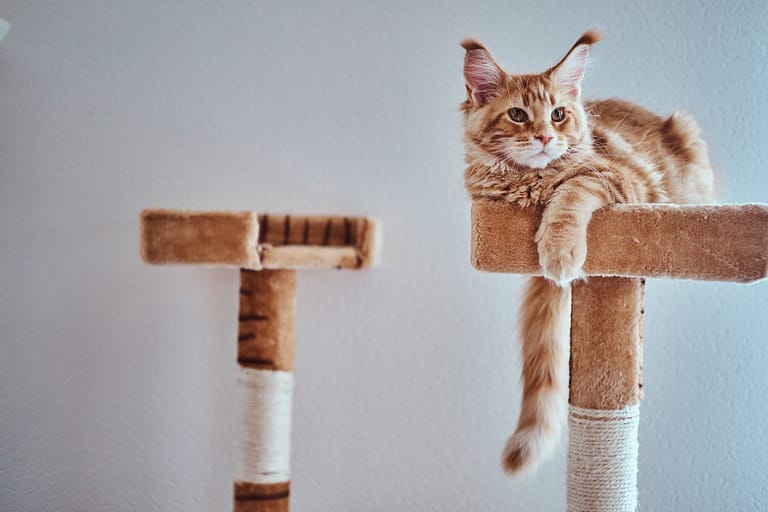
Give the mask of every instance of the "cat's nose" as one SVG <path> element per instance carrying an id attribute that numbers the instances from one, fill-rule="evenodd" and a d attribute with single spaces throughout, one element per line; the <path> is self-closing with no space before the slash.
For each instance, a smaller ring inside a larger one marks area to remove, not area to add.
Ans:
<path id="1" fill-rule="evenodd" d="M 541 135 L 537 135 L 534 137 L 538 140 L 545 146 L 547 145 L 549 141 L 551 141 L 553 137 L 551 136 Z"/>

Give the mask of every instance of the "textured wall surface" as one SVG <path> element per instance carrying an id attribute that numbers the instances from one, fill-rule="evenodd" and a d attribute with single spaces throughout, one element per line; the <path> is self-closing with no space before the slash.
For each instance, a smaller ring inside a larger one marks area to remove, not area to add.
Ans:
<path id="1" fill-rule="evenodd" d="M 768 201 L 767 3 L 761 1 L 611 2 L 448 1 L 416 2 L 173 2 L 85 0 L 74 2 L 3 0 L 0 15 L 14 25 L 0 52 L 0 511 L 205 511 L 229 509 L 238 274 L 234 271 L 143 267 L 137 252 L 137 213 L 145 206 L 380 215 L 385 225 L 384 266 L 371 272 L 305 272 L 299 282 L 292 502 L 296 511 L 564 511 L 564 450 L 530 479 L 509 482 L 499 471 L 499 452 L 517 417 L 519 397 L 516 319 L 520 277 L 477 273 L 469 267 L 469 204 L 463 191 L 460 119 L 456 107 L 463 98 L 461 37 L 480 36 L 511 71 L 538 71 L 555 63 L 584 29 L 595 25 L 605 30 L 584 85 L 586 97 L 617 96 L 635 100 L 665 114 L 681 106 L 698 117 L 721 175 L 724 201 Z M 646 292 L 645 401 L 642 408 L 640 484 L 643 511 L 768 510 L 767 356 L 768 283 L 750 285 L 650 281 Z"/>

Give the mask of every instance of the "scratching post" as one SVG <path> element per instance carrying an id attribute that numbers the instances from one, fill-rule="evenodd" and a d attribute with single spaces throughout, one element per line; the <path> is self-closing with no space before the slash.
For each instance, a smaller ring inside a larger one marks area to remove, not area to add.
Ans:
<path id="1" fill-rule="evenodd" d="M 567 499 L 569 512 L 634 512 L 637 508 L 637 473 L 639 406 L 642 396 L 642 331 L 644 276 L 742 282 L 756 281 L 768 276 L 768 205 L 679 206 L 673 205 L 626 204 L 610 206 L 594 213 L 588 229 L 588 253 L 584 269 L 589 279 L 573 284 L 572 298 Z M 541 275 L 534 237 L 541 220 L 542 208 L 521 208 L 512 204 L 487 200 L 475 200 L 472 209 L 472 263 L 479 270 Z"/>
<path id="2" fill-rule="evenodd" d="M 240 268 L 236 383 L 235 400 L 237 410 L 234 489 L 234 511 L 239 512 L 287 512 L 289 508 L 290 482 L 290 433 L 294 359 L 296 268 L 367 268 L 378 263 L 378 222 L 373 218 L 295 216 L 258 214 L 250 212 L 192 212 L 168 210 L 144 210 L 141 216 L 141 255 L 145 262 L 153 264 L 200 264 Z"/>
<path id="3" fill-rule="evenodd" d="M 572 315 L 569 414 L 569 444 L 567 478 L 567 497 L 570 512 L 634 512 L 637 507 L 637 440 L 640 402 L 642 395 L 642 308 L 644 284 L 640 278 L 594 277 L 587 282 L 575 283 L 572 294 L 572 309 L 578 313 Z"/>
<path id="4" fill-rule="evenodd" d="M 294 270 L 271 270 L 255 271 L 242 269 L 240 273 L 240 295 L 238 339 L 238 366 L 236 396 L 237 421 L 235 479 L 234 492 L 235 510 L 239 512 L 288 511 L 290 479 L 290 435 L 294 356 L 294 329 L 296 277 Z"/>

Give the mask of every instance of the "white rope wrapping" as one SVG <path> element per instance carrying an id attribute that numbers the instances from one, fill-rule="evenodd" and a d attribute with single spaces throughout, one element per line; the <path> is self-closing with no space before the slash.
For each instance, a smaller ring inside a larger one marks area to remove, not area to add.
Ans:
<path id="1" fill-rule="evenodd" d="M 586 409 L 573 406 L 569 406 L 569 438 L 567 478 L 567 496 L 568 512 L 635 512 L 637 508 L 637 488 L 639 405 L 632 405 L 620 410 L 602 410 Z"/>
<path id="2" fill-rule="evenodd" d="M 292 372 L 263 370 L 239 367 L 236 388 L 236 458 L 235 481 L 261 484 L 286 482 L 290 480 L 290 437 L 293 378 Z"/>

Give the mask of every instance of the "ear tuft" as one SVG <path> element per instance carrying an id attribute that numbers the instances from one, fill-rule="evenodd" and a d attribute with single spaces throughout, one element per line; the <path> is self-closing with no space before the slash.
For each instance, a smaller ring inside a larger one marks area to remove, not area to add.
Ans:
<path id="1" fill-rule="evenodd" d="M 574 45 L 574 47 L 582 44 L 591 45 L 601 41 L 603 37 L 602 33 L 598 30 L 593 28 L 584 33 Z"/>
<path id="2" fill-rule="evenodd" d="M 482 43 L 475 39 L 471 38 L 468 38 L 463 40 L 460 44 L 464 49 L 468 51 L 475 50 L 485 50 L 487 51 L 485 47 Z"/>
<path id="3" fill-rule="evenodd" d="M 460 45 L 467 51 L 464 62 L 464 75 L 467 87 L 468 99 L 477 107 L 483 106 L 497 93 L 502 81 L 503 72 L 486 48 L 479 41 L 472 39 L 465 39 Z"/>
<path id="4" fill-rule="evenodd" d="M 576 42 L 562 60 L 552 68 L 544 73 L 549 75 L 555 83 L 569 94 L 576 98 L 580 97 L 581 91 L 581 83 L 584 76 L 591 45 L 602 39 L 602 34 L 595 29 L 591 29 L 583 34 Z"/>

